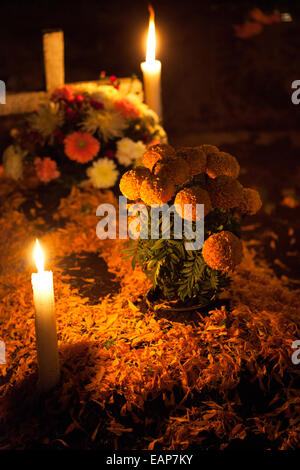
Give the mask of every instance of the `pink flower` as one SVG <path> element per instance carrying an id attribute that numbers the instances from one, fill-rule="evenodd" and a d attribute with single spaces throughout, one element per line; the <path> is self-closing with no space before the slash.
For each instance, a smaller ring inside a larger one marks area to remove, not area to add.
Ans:
<path id="1" fill-rule="evenodd" d="M 115 101 L 114 105 L 117 111 L 119 111 L 124 118 L 127 119 L 133 118 L 131 119 L 137 118 L 140 116 L 140 112 L 138 108 L 131 101 L 126 98 L 123 98 L 120 100 Z"/>
<path id="2" fill-rule="evenodd" d="M 71 85 L 67 85 L 65 86 L 56 88 L 52 94 L 51 99 L 52 101 L 57 102 L 61 100 L 69 101 L 73 101 L 74 99 L 74 89 Z"/>
<path id="3" fill-rule="evenodd" d="M 39 158 L 41 157 L 36 157 L 34 161 L 35 169 L 36 169 L 36 173 L 40 181 L 47 183 L 54 179 L 58 178 L 60 176 L 60 172 L 57 170 L 57 166 L 56 162 L 49 157 Z"/>

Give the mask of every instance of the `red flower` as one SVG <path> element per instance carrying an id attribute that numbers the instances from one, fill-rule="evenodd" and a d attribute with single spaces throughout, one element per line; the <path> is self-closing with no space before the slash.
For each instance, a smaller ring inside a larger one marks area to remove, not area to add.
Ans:
<path id="1" fill-rule="evenodd" d="M 94 109 L 99 110 L 104 108 L 104 107 L 103 103 L 97 100 L 91 99 L 90 102 L 91 105 Z"/>
<path id="2" fill-rule="evenodd" d="M 80 117 L 77 111 L 76 111 L 71 107 L 67 107 L 65 110 L 66 117 L 71 120 L 71 121 L 75 123 L 79 121 Z"/>
<path id="3" fill-rule="evenodd" d="M 38 143 L 42 145 L 43 145 L 44 141 L 44 140 L 41 134 L 37 131 L 30 131 L 28 135 L 28 139 L 29 141 Z"/>
<path id="4" fill-rule="evenodd" d="M 85 103 L 85 99 L 84 95 L 80 94 L 77 94 L 75 97 L 75 101 L 76 105 L 79 109 L 82 108 L 82 107 Z"/>
<path id="5" fill-rule="evenodd" d="M 64 141 L 65 147 L 65 152 L 68 157 L 72 160 L 74 160 L 80 163 L 86 163 L 94 158 L 98 153 L 100 149 L 100 142 L 89 133 L 87 132 L 74 132 L 66 137 Z"/>
<path id="6" fill-rule="evenodd" d="M 63 132 L 62 133 L 61 129 L 56 129 L 53 133 L 53 135 L 57 141 L 58 143 L 62 144 L 64 140 L 65 136 Z"/>
<path id="7" fill-rule="evenodd" d="M 47 183 L 54 179 L 58 178 L 60 176 L 60 172 L 57 170 L 57 166 L 56 162 L 49 157 L 46 157 L 42 159 L 38 157 L 36 157 L 34 161 L 35 169 L 36 169 L 36 173 L 40 181 Z"/>
<path id="8" fill-rule="evenodd" d="M 82 102 L 84 100 L 84 96 L 81 94 L 77 94 L 75 97 L 76 102 Z"/>
<path id="9" fill-rule="evenodd" d="M 112 85 L 117 89 L 119 89 L 119 82 L 116 76 L 113 75 L 109 77 L 109 78 L 111 85 Z"/>

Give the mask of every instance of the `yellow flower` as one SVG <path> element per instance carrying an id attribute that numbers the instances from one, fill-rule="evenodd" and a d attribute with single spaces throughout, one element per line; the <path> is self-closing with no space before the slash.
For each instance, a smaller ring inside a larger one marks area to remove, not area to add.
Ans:
<path id="1" fill-rule="evenodd" d="M 40 133 L 43 137 L 47 138 L 51 136 L 56 129 L 64 124 L 64 114 L 60 107 L 59 103 L 49 102 L 48 104 L 44 104 L 40 105 L 39 110 L 35 113 L 31 114 L 27 119 L 29 123 L 32 128 Z"/>
<path id="2" fill-rule="evenodd" d="M 120 113 L 113 111 L 95 110 L 97 109 L 89 108 L 81 126 L 84 130 L 92 134 L 98 133 L 102 137 L 105 142 L 123 136 L 123 132 L 127 126 L 125 119 L 121 115 Z"/>
<path id="3" fill-rule="evenodd" d="M 4 151 L 2 156 L 4 172 L 6 177 L 11 178 L 15 180 L 21 179 L 23 175 L 23 159 L 28 152 L 21 149 L 21 147 L 14 145 L 9 145 Z"/>
<path id="4" fill-rule="evenodd" d="M 101 158 L 93 162 L 93 164 L 88 168 L 86 172 L 92 185 L 97 188 L 109 188 L 115 185 L 119 175 L 119 173 L 114 162 L 106 157 L 105 158 Z"/>
<path id="5" fill-rule="evenodd" d="M 241 262 L 243 253 L 241 240 L 231 232 L 227 231 L 222 231 L 214 234 L 205 240 L 202 250 L 203 257 L 207 265 L 214 269 L 226 272 L 231 271 Z"/>

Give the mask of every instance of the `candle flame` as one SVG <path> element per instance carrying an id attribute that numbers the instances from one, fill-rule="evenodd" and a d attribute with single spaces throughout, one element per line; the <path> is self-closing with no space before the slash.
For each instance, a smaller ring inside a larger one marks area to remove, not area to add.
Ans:
<path id="1" fill-rule="evenodd" d="M 155 49 L 156 45 L 155 30 L 155 24 L 154 17 L 155 19 L 154 11 L 151 5 L 149 5 L 149 15 L 150 13 L 149 21 L 149 25 L 147 42 L 146 61 L 147 62 L 154 62 L 155 60 Z"/>
<path id="2" fill-rule="evenodd" d="M 37 270 L 39 273 L 44 271 L 44 255 L 39 243 L 37 239 L 36 238 L 36 243 L 34 251 L 34 258 L 37 269 Z"/>

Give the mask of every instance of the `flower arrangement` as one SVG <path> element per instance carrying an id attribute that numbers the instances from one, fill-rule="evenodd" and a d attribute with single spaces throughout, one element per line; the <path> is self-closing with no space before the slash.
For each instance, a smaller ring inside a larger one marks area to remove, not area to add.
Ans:
<path id="1" fill-rule="evenodd" d="M 212 145 L 202 145 L 195 147 L 186 147 L 176 150 L 168 144 L 158 144 L 149 147 L 145 152 L 142 160 L 143 166 L 126 172 L 120 180 L 120 191 L 130 200 L 141 201 L 148 207 L 149 223 L 151 225 L 151 212 L 149 206 L 153 204 L 163 205 L 171 202 L 179 215 L 195 224 L 197 219 L 196 204 L 204 204 L 204 243 L 202 249 L 186 251 L 184 237 L 180 239 L 174 237 L 174 219 L 171 218 L 170 239 L 166 239 L 161 236 L 159 239 L 141 238 L 129 241 L 128 256 L 132 258 L 133 267 L 138 264 L 153 281 L 153 286 L 163 300 L 171 301 L 175 300 L 205 304 L 215 299 L 217 295 L 230 281 L 229 276 L 242 259 L 242 243 L 240 237 L 240 223 L 244 214 L 254 215 L 261 207 L 262 203 L 258 192 L 250 188 L 244 188 L 238 180 L 240 168 L 236 158 Z M 184 204 L 189 204 L 190 211 L 183 211 Z"/>
<path id="2" fill-rule="evenodd" d="M 122 91 L 118 80 L 113 75 L 108 82 L 105 77 L 100 83 L 61 87 L 55 90 L 48 101 L 37 110 L 26 117 L 20 128 L 10 131 L 14 142 L 4 150 L 3 165 L 6 176 L 17 180 L 25 178 L 28 170 L 34 173 L 40 183 L 46 184 L 59 178 L 66 185 L 72 185 L 87 179 L 95 188 L 105 188 L 114 187 L 125 167 L 135 165 L 141 158 L 150 142 L 167 142 L 167 137 L 156 113 L 143 103 L 141 94 Z"/>

